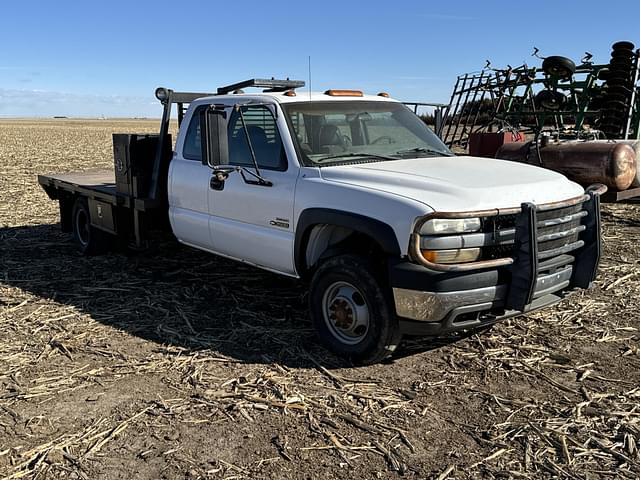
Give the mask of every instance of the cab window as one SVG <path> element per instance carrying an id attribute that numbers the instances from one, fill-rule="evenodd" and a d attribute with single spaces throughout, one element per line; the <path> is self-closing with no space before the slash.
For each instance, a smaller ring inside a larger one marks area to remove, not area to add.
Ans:
<path id="1" fill-rule="evenodd" d="M 271 111 L 264 106 L 245 106 L 242 111 L 246 127 L 256 158 L 259 168 L 263 169 L 283 171 L 287 169 L 287 159 L 274 117 Z M 239 111 L 232 109 L 228 124 L 229 164 L 250 167 L 254 166 L 245 131 Z M 200 122 L 200 113 L 204 106 L 196 109 L 193 114 L 186 134 L 183 149 L 183 157 L 190 160 L 202 161 Z"/>
<path id="2" fill-rule="evenodd" d="M 194 112 L 191 118 L 185 138 L 183 149 L 183 156 L 185 159 L 202 161 L 201 133 L 200 130 L 200 113 L 204 107 L 198 107 Z"/>
<path id="3" fill-rule="evenodd" d="M 262 169 L 283 171 L 287 169 L 287 161 L 281 138 L 272 112 L 266 106 L 243 106 L 242 110 L 246 131 L 239 111 L 233 108 L 229 120 L 228 130 L 229 152 L 229 164 L 253 167 L 253 162 L 246 133 L 248 133 L 258 166 Z"/>

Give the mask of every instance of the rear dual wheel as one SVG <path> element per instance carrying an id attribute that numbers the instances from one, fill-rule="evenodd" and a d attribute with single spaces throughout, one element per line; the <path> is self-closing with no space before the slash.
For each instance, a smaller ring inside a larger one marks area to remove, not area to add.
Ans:
<path id="1" fill-rule="evenodd" d="M 391 355 L 401 340 L 397 321 L 390 293 L 373 266 L 367 259 L 354 255 L 339 255 L 325 261 L 317 270 L 312 280 L 309 297 L 311 317 L 320 340 L 329 350 L 358 364 L 370 364 L 378 362 Z"/>
<path id="2" fill-rule="evenodd" d="M 75 201 L 72 213 L 72 224 L 73 238 L 80 252 L 84 255 L 97 255 L 105 253 L 109 250 L 111 242 L 110 235 L 96 228 L 91 225 L 91 216 L 89 206 L 86 198 L 80 197 Z"/>

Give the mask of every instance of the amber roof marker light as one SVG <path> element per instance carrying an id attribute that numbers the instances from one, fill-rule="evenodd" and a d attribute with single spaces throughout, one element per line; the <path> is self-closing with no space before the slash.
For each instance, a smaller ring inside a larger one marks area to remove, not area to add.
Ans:
<path id="1" fill-rule="evenodd" d="M 376 95 L 378 96 L 386 98 L 390 98 L 390 97 L 389 93 L 385 92 L 380 92 Z"/>
<path id="2" fill-rule="evenodd" d="M 341 96 L 346 96 L 361 97 L 363 96 L 363 92 L 359 90 L 339 89 L 329 89 L 324 92 L 325 95 L 340 97 Z"/>

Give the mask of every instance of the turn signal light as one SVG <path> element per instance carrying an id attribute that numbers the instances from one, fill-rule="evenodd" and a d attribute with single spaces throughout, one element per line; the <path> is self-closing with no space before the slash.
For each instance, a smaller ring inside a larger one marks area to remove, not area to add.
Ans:
<path id="1" fill-rule="evenodd" d="M 481 252 L 480 248 L 468 248 L 464 249 L 431 250 L 422 250 L 422 254 L 425 259 L 433 263 L 446 264 L 463 263 L 476 261 L 480 256 Z"/>
<path id="2" fill-rule="evenodd" d="M 363 92 L 359 90 L 336 89 L 329 89 L 324 92 L 325 95 L 334 96 L 348 96 L 361 97 L 363 96 Z"/>

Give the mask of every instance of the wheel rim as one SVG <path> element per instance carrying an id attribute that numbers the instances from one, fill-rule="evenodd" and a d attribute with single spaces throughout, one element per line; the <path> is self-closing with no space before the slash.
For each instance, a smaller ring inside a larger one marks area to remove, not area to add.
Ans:
<path id="1" fill-rule="evenodd" d="M 341 281 L 334 283 L 324 292 L 322 305 L 324 321 L 333 336 L 344 344 L 354 345 L 362 341 L 369 331 L 370 325 L 370 312 L 364 296 L 356 287 L 347 282 Z"/>
<path id="2" fill-rule="evenodd" d="M 79 242 L 84 246 L 88 245 L 89 239 L 89 232 L 90 226 L 88 216 L 85 210 L 79 209 L 76 214 L 76 219 L 75 223 L 77 236 Z"/>
<path id="3" fill-rule="evenodd" d="M 543 108 L 549 110 L 559 110 L 564 104 L 567 98 L 562 94 L 556 91 L 546 90 L 541 90 L 536 96 L 536 102 Z"/>

